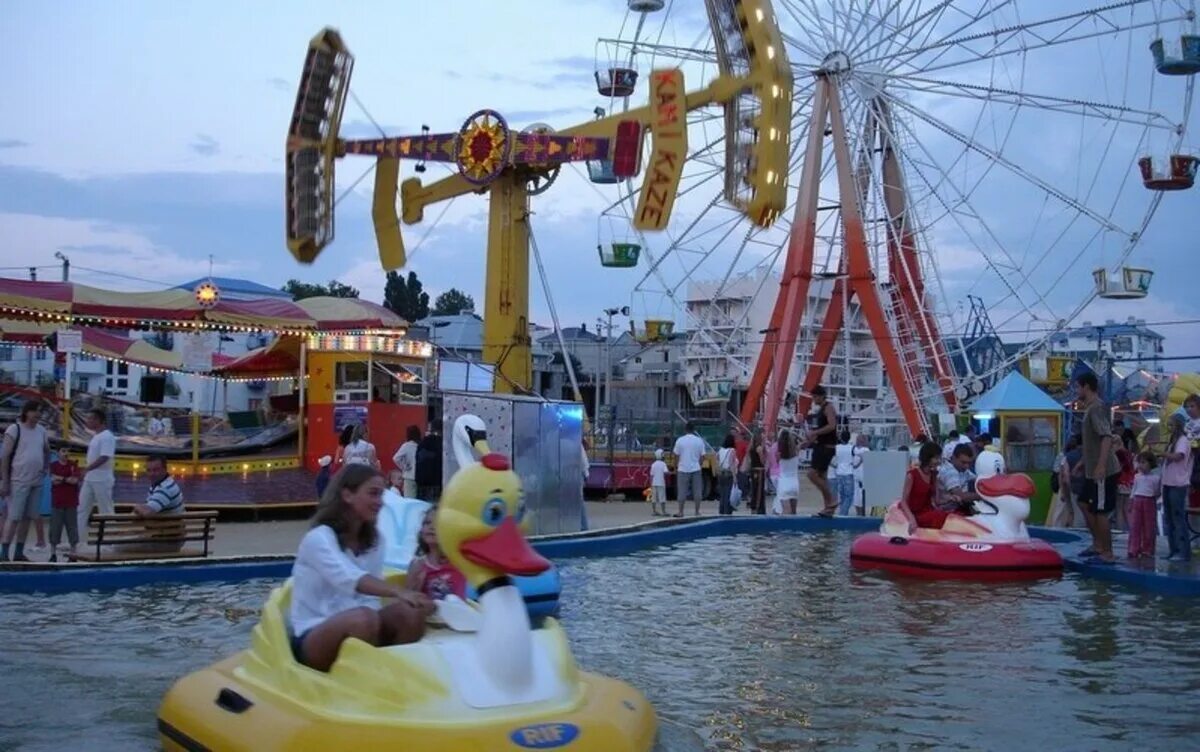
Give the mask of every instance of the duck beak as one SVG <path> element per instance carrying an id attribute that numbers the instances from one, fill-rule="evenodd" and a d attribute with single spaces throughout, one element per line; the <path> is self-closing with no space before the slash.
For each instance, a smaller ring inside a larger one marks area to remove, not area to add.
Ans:
<path id="1" fill-rule="evenodd" d="M 472 563 L 508 574 L 524 576 L 536 575 L 550 569 L 550 563 L 543 557 L 534 551 L 522 535 L 518 526 L 512 517 L 506 517 L 502 523 L 491 533 L 485 537 L 464 542 L 460 545 L 460 550 L 465 558 Z"/>

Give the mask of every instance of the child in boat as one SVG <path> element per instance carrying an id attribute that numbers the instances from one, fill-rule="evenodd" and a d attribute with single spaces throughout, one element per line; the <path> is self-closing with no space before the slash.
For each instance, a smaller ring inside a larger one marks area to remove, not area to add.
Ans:
<path id="1" fill-rule="evenodd" d="M 902 496 L 904 504 L 914 521 L 915 527 L 941 529 L 948 515 L 946 511 L 940 509 L 934 504 L 936 490 L 937 470 L 941 460 L 942 450 L 936 443 L 927 442 L 919 449 L 917 465 L 909 470 L 905 478 Z"/>
<path id="2" fill-rule="evenodd" d="M 441 599 L 451 594 L 466 599 L 466 583 L 464 575 L 446 559 L 438 543 L 434 521 L 437 507 L 431 507 L 424 516 L 419 534 L 417 553 L 407 570 L 406 585 L 409 589 L 420 592 L 433 599 Z"/>
<path id="3" fill-rule="evenodd" d="M 1155 471 L 1158 462 L 1153 452 L 1147 450 L 1139 453 L 1136 461 L 1137 471 L 1132 484 L 1132 490 L 1127 512 L 1129 531 L 1127 557 L 1132 558 L 1153 558 L 1156 547 L 1157 522 L 1156 505 L 1162 489 L 1161 478 Z"/>

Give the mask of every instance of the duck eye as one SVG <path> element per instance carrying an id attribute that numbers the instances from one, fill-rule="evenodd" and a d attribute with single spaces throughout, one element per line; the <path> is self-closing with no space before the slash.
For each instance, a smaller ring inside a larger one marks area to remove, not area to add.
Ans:
<path id="1" fill-rule="evenodd" d="M 487 502 L 483 508 L 482 517 L 483 522 L 490 526 L 498 526 L 503 520 L 507 513 L 507 505 L 502 499 L 494 498 Z"/>
<path id="2" fill-rule="evenodd" d="M 524 498 L 521 498 L 518 502 L 516 511 L 514 515 L 515 520 L 518 524 L 522 522 L 526 513 L 527 509 Z"/>

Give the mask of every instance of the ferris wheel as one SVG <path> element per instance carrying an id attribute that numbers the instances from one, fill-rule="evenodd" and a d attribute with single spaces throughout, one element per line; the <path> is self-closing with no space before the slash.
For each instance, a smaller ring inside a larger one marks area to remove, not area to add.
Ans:
<path id="1" fill-rule="evenodd" d="M 1192 187 L 1198 161 L 1185 142 L 1200 47 L 1192 1 L 1044 2 L 1037 0 L 777 0 L 771 3 L 794 78 L 788 171 L 788 207 L 769 228 L 750 221 L 731 198 L 736 192 L 745 138 L 766 138 L 730 122 L 729 107 L 689 111 L 689 153 L 670 226 L 660 234 L 631 229 L 637 188 L 594 169 L 590 175 L 609 199 L 598 224 L 604 265 L 631 268 L 634 305 L 652 334 L 676 321 L 688 331 L 687 362 L 695 403 L 727 401 L 730 390 L 747 389 L 747 402 L 806 409 L 808 391 L 820 382 L 866 417 L 903 416 L 910 429 L 926 428 L 927 415 L 957 410 L 1079 316 L 1094 299 L 1145 297 L 1157 258 L 1139 244 L 1167 191 Z M 692 86 L 736 67 L 736 24 L 747 22 L 741 0 L 629 0 L 629 12 L 617 35 L 597 42 L 597 86 L 610 112 L 627 107 L 640 73 L 679 67 Z"/>

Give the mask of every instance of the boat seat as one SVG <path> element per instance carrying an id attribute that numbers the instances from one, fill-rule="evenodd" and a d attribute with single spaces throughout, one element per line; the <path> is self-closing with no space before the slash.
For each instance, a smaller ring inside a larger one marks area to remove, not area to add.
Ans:
<path id="1" fill-rule="evenodd" d="M 134 514 L 94 515 L 89 523 L 86 546 L 72 556 L 72 560 L 91 562 L 191 558 L 208 558 L 215 531 L 216 511 L 196 511 L 174 516 L 154 517 L 140 517 Z"/>

